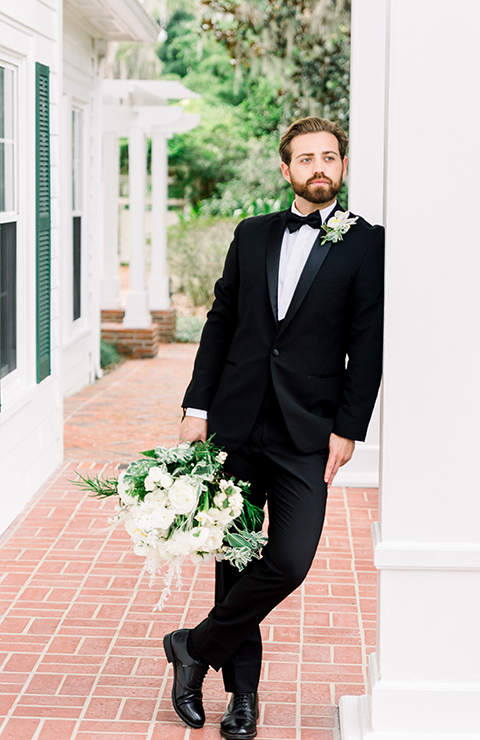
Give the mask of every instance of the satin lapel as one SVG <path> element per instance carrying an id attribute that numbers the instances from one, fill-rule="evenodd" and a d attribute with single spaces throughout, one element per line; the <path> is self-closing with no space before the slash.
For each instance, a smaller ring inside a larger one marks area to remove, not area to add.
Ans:
<path id="1" fill-rule="evenodd" d="M 266 253 L 266 265 L 268 289 L 270 301 L 274 317 L 276 322 L 278 321 L 277 304 L 278 282 L 279 265 L 281 248 L 285 228 L 287 211 L 279 213 L 279 218 L 271 224 Z"/>
<path id="2" fill-rule="evenodd" d="M 331 247 L 332 242 L 327 242 L 323 245 L 320 244 L 325 232 L 321 232 L 314 243 L 296 288 L 286 315 L 282 323 L 279 334 L 283 332 L 294 316 L 303 301 L 327 255 Z"/>

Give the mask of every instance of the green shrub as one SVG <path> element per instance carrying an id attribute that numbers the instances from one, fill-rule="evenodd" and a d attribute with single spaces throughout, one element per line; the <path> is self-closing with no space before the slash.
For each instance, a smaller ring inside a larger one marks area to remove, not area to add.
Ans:
<path id="1" fill-rule="evenodd" d="M 176 330 L 174 338 L 175 342 L 190 343 L 198 343 L 200 340 L 201 333 L 206 320 L 196 316 L 176 316 Z"/>
<path id="2" fill-rule="evenodd" d="M 104 369 L 115 366 L 121 362 L 121 357 L 116 348 L 116 346 L 106 342 L 105 340 L 101 339 L 100 342 L 100 360 L 101 368 Z"/>
<path id="3" fill-rule="evenodd" d="M 235 228 L 239 219 L 235 218 L 219 218 L 198 216 L 169 228 L 168 254 L 169 270 L 172 287 L 172 293 L 181 293 L 187 295 L 195 307 L 205 306 L 209 308 L 213 300 L 213 290 L 215 282 L 221 275 L 225 256 Z"/>

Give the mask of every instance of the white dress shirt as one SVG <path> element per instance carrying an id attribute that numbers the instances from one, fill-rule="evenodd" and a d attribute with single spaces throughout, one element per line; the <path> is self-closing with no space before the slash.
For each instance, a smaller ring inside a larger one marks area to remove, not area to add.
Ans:
<path id="1" fill-rule="evenodd" d="M 311 250 L 320 230 L 306 224 L 300 227 L 297 231 L 291 232 L 286 228 L 284 234 L 281 248 L 279 266 L 278 284 L 277 317 L 279 321 L 284 318 L 288 310 L 299 280 Z M 208 416 L 207 411 L 193 408 L 186 408 L 186 415 L 207 420 Z M 320 211 L 323 225 L 337 205 L 337 201 L 332 205 Z M 291 207 L 292 212 L 300 216 L 306 216 L 297 209 L 294 202 Z"/>

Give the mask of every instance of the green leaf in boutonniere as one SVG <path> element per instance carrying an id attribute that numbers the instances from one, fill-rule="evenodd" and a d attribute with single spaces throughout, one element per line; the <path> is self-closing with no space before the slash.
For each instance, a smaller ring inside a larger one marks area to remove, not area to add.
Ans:
<path id="1" fill-rule="evenodd" d="M 358 221 L 358 216 L 354 217 L 350 217 L 350 212 L 348 211 L 343 212 L 338 209 L 333 216 L 326 223 L 321 226 L 321 229 L 325 231 L 325 235 L 321 241 L 321 245 L 324 245 L 327 241 L 331 241 L 334 243 L 343 240 L 343 235 Z"/>

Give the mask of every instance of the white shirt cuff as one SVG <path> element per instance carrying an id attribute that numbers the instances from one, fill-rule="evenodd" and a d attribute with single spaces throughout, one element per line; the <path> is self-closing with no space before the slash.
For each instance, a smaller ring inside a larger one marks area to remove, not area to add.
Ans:
<path id="1" fill-rule="evenodd" d="M 186 411 L 186 416 L 194 417 L 200 419 L 207 420 L 208 416 L 208 411 L 192 408 L 187 408 Z"/>

